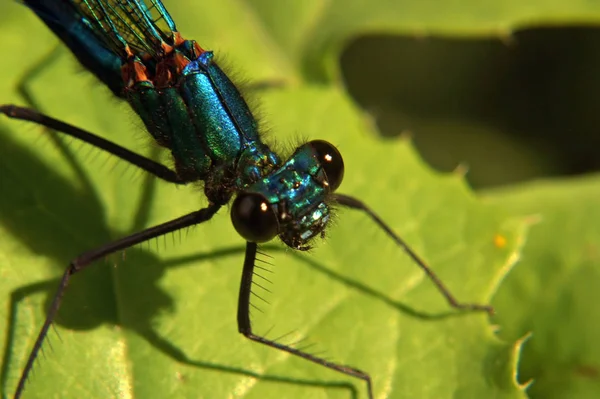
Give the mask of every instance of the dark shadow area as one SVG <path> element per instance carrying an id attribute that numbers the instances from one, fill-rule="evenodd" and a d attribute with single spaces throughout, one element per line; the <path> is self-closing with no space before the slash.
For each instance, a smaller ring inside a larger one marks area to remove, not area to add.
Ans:
<path id="1" fill-rule="evenodd" d="M 35 253 L 51 258 L 65 265 L 78 254 L 72 251 L 108 242 L 112 236 L 106 223 L 101 205 L 95 194 L 77 189 L 43 163 L 28 149 L 18 144 L 0 128 L 0 140 L 3 144 L 0 149 L 0 191 L 8 194 L 0 196 L 0 219 L 5 227 Z M 352 398 L 357 398 L 356 386 L 347 382 L 327 382 L 297 379 L 284 376 L 261 375 L 250 370 L 197 360 L 189 359 L 182 350 L 158 335 L 152 327 L 152 321 L 161 311 L 172 309 L 174 305 L 172 298 L 158 287 L 158 282 L 168 268 L 186 266 L 192 262 L 232 255 L 240 256 L 240 267 L 245 245 L 179 260 L 161 261 L 149 252 L 140 248 L 132 248 L 127 251 L 127 261 L 118 260 L 118 273 L 122 276 L 130 275 L 135 280 L 127 285 L 128 297 L 141 298 L 137 303 L 127 303 L 131 308 L 127 313 L 135 313 L 135 317 L 124 323 L 118 316 L 111 258 L 74 276 L 55 322 L 66 328 L 76 330 L 90 330 L 104 324 L 118 325 L 136 332 L 157 349 L 174 359 L 185 364 L 218 371 L 249 376 L 272 382 L 302 385 L 322 388 L 347 390 Z M 6 351 L 3 355 L 0 376 L 1 385 L 6 387 L 9 370 L 12 360 L 11 350 L 16 340 L 17 311 L 20 303 L 30 295 L 42 293 L 46 295 L 46 309 L 58 286 L 58 278 L 23 286 L 10 293 L 10 310 L 5 334 Z M 152 193 L 155 179 L 149 176 L 143 184 L 144 190 L 135 219 L 135 224 L 144 225 L 152 200 Z M 84 241 L 75 241 L 73 237 L 85 237 Z"/>
<path id="2" fill-rule="evenodd" d="M 118 325 L 135 331 L 157 349 L 179 362 L 204 368 L 254 377 L 269 381 L 348 390 L 355 396 L 355 385 L 341 382 L 328 383 L 293 379 L 283 376 L 258 375 L 252 371 L 188 358 L 184 351 L 158 335 L 152 327 L 152 322 L 159 313 L 174 308 L 173 298 L 159 288 L 160 278 L 171 268 L 195 266 L 204 261 L 231 256 L 239 257 L 241 267 L 245 245 L 241 241 L 239 246 L 225 248 L 215 251 L 162 261 L 147 250 L 138 247 L 127 250 L 127 261 L 123 261 L 118 254 L 74 276 L 55 323 L 66 328 L 76 330 L 90 330 L 104 324 Z M 52 259 L 66 267 L 68 261 L 78 255 L 77 251 L 106 243 L 114 236 L 107 225 L 102 206 L 96 194 L 84 188 L 79 190 L 38 159 L 33 152 L 16 142 L 0 128 L 0 191 L 7 194 L 0 196 L 0 218 L 4 227 L 35 253 Z M 22 286 L 10 294 L 10 312 L 5 340 L 7 351 L 3 354 L 1 376 L 2 386 L 6 385 L 11 358 L 11 349 L 16 339 L 15 332 L 18 305 L 28 296 L 42 292 L 46 295 L 45 309 L 58 286 L 58 278 Z M 378 291 L 330 270 L 324 265 L 309 256 L 292 253 L 313 270 L 354 288 L 364 294 L 378 299 L 406 314 L 426 320 L 460 315 L 462 313 L 427 314 L 395 301 Z M 139 298 L 132 303 L 128 303 L 128 313 L 136 316 L 127 318 L 125 323 L 118 317 L 113 266 L 115 260 L 118 264 L 119 281 L 132 281 L 127 286 L 128 298 Z M 140 181 L 143 187 L 133 229 L 138 229 L 145 224 L 152 201 L 155 178 L 148 176 Z M 280 246 L 268 244 L 262 248 L 269 252 L 285 250 Z M 53 144 L 40 140 L 41 146 Z"/>
<path id="3" fill-rule="evenodd" d="M 450 170 L 463 160 L 471 166 L 471 182 L 479 186 L 503 184 L 545 176 L 581 174 L 600 170 L 600 158 L 597 149 L 600 144 L 600 73 L 600 27 L 541 27 L 520 31 L 507 38 L 456 39 L 431 37 L 369 36 L 356 39 L 345 50 L 341 60 L 344 77 L 348 90 L 358 103 L 374 116 L 383 135 L 394 136 L 409 130 L 420 152 L 430 164 L 439 169 Z"/>
<path id="4" fill-rule="evenodd" d="M 76 174 L 80 184 L 76 187 L 38 159 L 34 152 L 19 144 L 0 128 L 0 193 L 0 220 L 7 229 L 34 253 L 52 259 L 54 264 L 65 265 L 81 251 L 108 243 L 113 237 L 126 235 L 141 229 L 146 225 L 151 207 L 156 179 L 149 175 L 139 181 L 143 190 L 131 230 L 117 234 L 109 229 L 100 199 L 84 170 L 58 134 L 47 130 L 37 143 L 42 146 L 55 146 Z M 118 254 L 74 276 L 55 322 L 70 330 L 91 330 L 105 324 L 116 325 L 135 331 L 159 351 L 184 364 L 229 373 L 244 375 L 268 381 L 334 389 L 348 390 L 352 398 L 357 396 L 355 384 L 294 379 L 284 376 L 259 375 L 253 371 L 189 358 L 183 350 L 159 335 L 152 327 L 152 322 L 160 312 L 172 310 L 175 305 L 173 298 L 159 288 L 159 280 L 169 268 L 195 265 L 204 261 L 230 256 L 238 256 L 242 265 L 244 244 L 238 246 L 176 259 L 160 260 L 141 246 L 128 250 L 126 263 Z M 18 338 L 15 334 L 19 304 L 30 295 L 44 293 L 46 298 L 45 305 L 46 310 L 58 286 L 58 279 L 52 279 L 23 286 L 10 293 L 10 310 L 5 340 L 7 351 L 3 354 L 0 378 L 2 386 L 6 386 L 10 366 L 13 362 L 11 349 Z M 375 289 L 330 270 L 313 258 L 293 253 L 313 270 L 385 303 L 410 316 L 426 320 L 433 320 L 463 314 L 451 311 L 443 314 L 429 314 L 393 300 Z M 42 109 L 26 86 L 58 55 L 54 48 L 29 70 L 25 71 L 18 90 L 26 102 L 35 108 Z M 119 274 L 119 281 L 125 281 L 128 298 L 128 317 L 119 317 L 114 281 L 114 272 Z M 20 122 L 8 122 L 23 125 L 23 134 L 30 134 L 31 125 Z M 248 90 L 264 90 L 273 86 L 254 85 Z M 270 245 L 263 248 L 269 251 L 282 251 L 280 246 Z M 118 271 L 112 270 L 115 263 L 119 264 Z"/>
<path id="5" fill-rule="evenodd" d="M 146 225 L 151 207 L 156 178 L 148 175 L 139 181 L 142 191 L 131 231 L 115 234 L 108 226 L 100 199 L 84 170 L 58 134 L 47 130 L 37 143 L 42 146 L 55 146 L 73 170 L 81 184 L 77 187 L 55 172 L 29 149 L 19 144 L 0 128 L 0 192 L 0 220 L 7 229 L 34 253 L 52 259 L 54 264 L 65 265 L 83 250 L 96 247 L 106 243 L 116 236 L 123 236 L 140 230 Z M 159 288 L 159 280 L 169 268 L 184 267 L 228 256 L 238 256 L 242 265 L 244 246 L 241 242 L 239 246 L 162 261 L 141 246 L 127 250 L 127 261 L 123 261 L 118 254 L 74 276 L 55 322 L 70 330 L 90 330 L 104 324 L 117 325 L 135 331 L 157 349 L 179 362 L 197 367 L 258 378 L 262 380 L 326 388 L 348 390 L 353 398 L 357 396 L 355 385 L 344 382 L 327 382 L 293 379 L 283 376 L 260 375 L 252 371 L 188 358 L 184 351 L 156 333 L 151 323 L 159 313 L 171 310 L 176 305 L 171 297 Z M 10 310 L 5 340 L 7 351 L 3 354 L 0 381 L 6 386 L 9 368 L 12 362 L 11 349 L 16 341 L 15 331 L 19 304 L 30 295 L 44 293 L 46 297 L 45 306 L 46 310 L 58 286 L 58 278 L 23 286 L 10 293 Z M 330 270 L 312 258 L 294 252 L 310 268 L 379 300 L 408 315 L 426 320 L 460 315 L 462 313 L 429 314 L 416 310 L 405 304 L 394 301 L 381 292 Z M 57 52 L 54 48 L 40 62 L 24 73 L 25 77 L 17 88 L 28 104 L 41 109 L 28 89 L 27 82 L 36 77 L 43 67 L 55 59 Z M 128 295 L 127 317 L 119 317 L 113 274 L 117 273 Z M 280 246 L 268 245 L 262 248 L 269 251 L 282 251 Z M 20 122 L 12 122 L 23 125 L 24 135 L 32 125 Z M 119 267 L 113 270 L 114 263 Z"/>
<path id="6" fill-rule="evenodd" d="M 440 320 L 452 317 L 458 317 L 474 313 L 479 313 L 482 311 L 465 311 L 451 310 L 447 312 L 439 313 L 431 313 L 416 309 L 402 302 L 393 300 L 385 294 L 362 283 L 362 282 L 349 278 L 330 269 L 313 258 L 296 252 L 292 252 L 292 256 L 300 259 L 312 270 L 325 275 L 332 279 L 337 281 L 359 291 L 363 295 L 376 299 L 382 302 L 406 315 L 426 321 L 429 320 Z M 435 290 L 435 287 L 432 283 L 432 289 Z"/>

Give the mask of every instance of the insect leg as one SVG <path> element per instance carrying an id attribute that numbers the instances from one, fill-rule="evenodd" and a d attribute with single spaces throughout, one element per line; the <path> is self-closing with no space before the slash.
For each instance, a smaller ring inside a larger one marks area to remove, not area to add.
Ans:
<path id="1" fill-rule="evenodd" d="M 369 399 L 373 399 L 371 376 L 364 371 L 344 365 L 332 362 L 306 352 L 254 334 L 252 330 L 249 311 L 250 311 L 250 300 L 252 281 L 254 275 L 254 271 L 257 248 L 257 243 L 247 242 L 238 300 L 238 310 L 237 315 L 238 331 L 248 339 L 291 354 L 313 362 L 320 365 L 347 375 L 358 378 L 366 382 Z"/>
<path id="2" fill-rule="evenodd" d="M 4 114 L 11 118 L 29 121 L 80 140 L 103 150 L 146 171 L 159 178 L 169 182 L 180 184 L 187 183 L 179 177 L 176 172 L 161 164 L 149 158 L 140 155 L 112 142 L 87 131 L 48 116 L 37 111 L 35 109 L 13 105 L 0 105 L 0 114 Z"/>
<path id="3" fill-rule="evenodd" d="M 36 339 L 33 347 L 28 357 L 25 367 L 22 372 L 15 394 L 14 399 L 19 399 L 23 392 L 28 377 L 32 369 L 34 362 L 38 355 L 49 329 L 53 322 L 60 307 L 62 300 L 71 277 L 76 273 L 90 266 L 93 262 L 106 256 L 133 246 L 140 243 L 190 226 L 202 223 L 209 220 L 222 206 L 213 204 L 206 208 L 199 210 L 170 221 L 144 230 L 112 242 L 90 251 L 84 253 L 70 262 L 61 279 L 58 289 L 53 298 L 44 323 Z"/>
<path id="4" fill-rule="evenodd" d="M 362 211 L 366 213 L 391 239 L 395 241 L 426 274 L 430 280 L 434 283 L 440 292 L 451 306 L 457 309 L 473 311 L 485 311 L 491 315 L 494 314 L 493 306 L 480 304 L 459 302 L 447 287 L 429 266 L 416 254 L 414 250 L 409 247 L 407 243 L 403 240 L 371 209 L 361 201 L 353 197 L 341 194 L 334 194 L 334 198 L 337 203 L 345 207 Z"/>

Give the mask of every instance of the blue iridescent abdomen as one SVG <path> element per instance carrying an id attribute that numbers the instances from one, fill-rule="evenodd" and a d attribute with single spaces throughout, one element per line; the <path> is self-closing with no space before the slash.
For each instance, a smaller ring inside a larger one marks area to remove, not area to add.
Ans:
<path id="1" fill-rule="evenodd" d="M 212 204 L 224 205 L 235 195 L 248 194 L 268 203 L 277 220 L 276 232 L 285 243 L 296 249 L 306 249 L 310 240 L 323 232 L 330 218 L 330 211 L 326 198 L 333 190 L 328 181 L 341 180 L 341 176 L 327 176 L 323 168 L 339 155 L 330 145 L 316 142 L 299 147 L 285 163 L 261 140 L 256 120 L 237 88 L 215 62 L 212 51 L 203 50 L 196 41 L 184 39 L 177 30 L 174 22 L 161 2 L 98 0 L 64 0 L 58 1 L 26 0 L 26 4 L 67 44 L 81 63 L 90 70 L 118 96 L 127 100 L 157 143 L 170 150 L 173 157 L 177 183 L 203 181 L 205 194 Z M 235 224 L 238 229 L 242 224 L 239 217 Z M 240 199 L 238 205 L 248 204 Z"/>
<path id="2" fill-rule="evenodd" d="M 183 39 L 176 30 L 173 22 L 164 8 L 151 10 L 142 3 L 114 5 L 108 2 L 97 1 L 75 2 L 55 2 L 32 1 L 28 3 L 43 20 L 71 49 L 81 63 L 99 78 L 118 96 L 126 99 L 145 124 L 148 131 L 157 142 L 171 151 L 177 172 L 183 182 L 205 180 L 205 192 L 211 202 L 224 203 L 230 199 L 232 193 L 256 181 L 280 164 L 279 158 L 260 139 L 257 122 L 239 91 L 214 61 L 212 52 L 203 50 L 196 42 Z"/>

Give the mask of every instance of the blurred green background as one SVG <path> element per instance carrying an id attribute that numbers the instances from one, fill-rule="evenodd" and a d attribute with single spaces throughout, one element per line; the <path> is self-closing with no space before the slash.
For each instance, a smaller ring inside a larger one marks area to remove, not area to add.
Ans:
<path id="1" fill-rule="evenodd" d="M 388 137 L 410 132 L 419 151 L 428 163 L 439 170 L 450 171 L 463 162 L 469 167 L 468 180 L 477 188 L 501 185 L 542 177 L 588 173 L 600 169 L 600 111 L 600 28 L 571 26 L 567 27 L 541 27 L 516 31 L 505 37 L 464 39 L 454 38 L 369 35 L 355 39 L 346 47 L 342 55 L 343 77 L 349 91 L 359 104 L 373 116 L 382 134 Z"/>
<path id="2" fill-rule="evenodd" d="M 418 152 L 429 165 L 442 172 L 468 167 L 466 178 L 473 188 L 480 190 L 483 200 L 500 204 L 517 216 L 531 216 L 533 223 L 519 262 L 503 283 L 493 301 L 498 311 L 499 336 L 511 340 L 532 333 L 523 347 L 518 379 L 522 383 L 533 382 L 527 391 L 530 398 L 600 398 L 599 328 L 600 274 L 598 250 L 600 183 L 597 172 L 600 168 L 600 28 L 592 26 L 561 26 L 557 25 L 516 30 L 509 35 L 488 38 L 414 35 L 367 35 L 356 38 L 347 44 L 341 56 L 342 76 L 350 94 L 373 119 L 381 135 L 389 139 L 405 134 L 411 136 Z"/>
<path id="3" fill-rule="evenodd" d="M 490 202 L 515 220 L 530 227 L 527 236 L 512 246 L 520 248 L 505 270 L 518 261 L 492 299 L 498 314 L 484 330 L 494 329 L 507 344 L 534 333 L 524 346 L 518 369 L 520 382 L 536 379 L 527 393 L 533 398 L 600 398 L 600 314 L 597 310 L 600 299 L 600 206 L 600 175 L 592 173 L 599 168 L 597 118 L 599 31 L 589 21 L 600 20 L 600 6 L 587 1 L 541 0 L 535 4 L 516 1 L 445 2 L 405 0 L 306 2 L 275 2 L 271 0 L 209 2 L 167 2 L 181 29 L 210 44 L 234 66 L 243 66 L 240 74 L 258 82 L 284 78 L 288 97 L 301 100 L 305 89 L 337 92 L 340 81 L 387 140 L 404 133 L 412 136 L 419 154 L 436 169 L 449 172 L 464 164 L 470 168 L 466 178 L 481 194 L 476 200 L 453 202 L 441 183 L 452 178 L 446 175 L 424 183 L 431 191 L 410 192 L 409 180 L 427 175 L 414 168 L 381 172 L 387 163 L 379 157 L 362 170 L 365 182 L 379 181 L 386 190 L 387 203 L 377 208 L 394 215 L 407 208 L 393 209 L 402 198 L 419 207 L 439 194 L 439 206 L 426 223 L 416 223 L 425 230 L 422 241 L 442 243 L 435 255 L 443 254 L 451 241 L 463 239 L 446 217 L 455 217 L 459 207 L 492 209 Z M 79 123 L 115 134 L 132 128 L 131 115 L 107 118 L 96 108 L 118 109 L 105 93 L 90 91 L 84 103 L 79 96 L 82 88 L 95 87 L 86 76 L 71 86 L 69 97 L 60 79 L 46 77 L 75 75 L 72 59 L 63 58 L 63 70 L 50 66 L 37 83 L 37 94 L 52 114 Z M 361 128 L 352 112 L 337 114 L 337 124 L 327 125 L 332 115 L 302 114 L 301 102 L 277 108 L 282 102 L 276 91 L 264 94 L 272 108 L 265 119 L 287 118 L 305 122 L 308 115 L 318 121 L 305 128 L 327 135 Z M 43 31 L 38 21 L 18 4 L 6 2 L 1 15 L 4 48 L 26 49 L 25 17 L 33 30 Z M 129 183 L 115 177 L 116 194 L 95 210 L 110 215 L 110 230 L 98 216 L 99 236 L 123 232 L 135 201 L 121 186 Z M 15 287 L 46 269 L 31 261 L 29 252 L 18 268 L 7 267 L 2 282 Z M 54 37 L 36 32 L 36 50 L 19 52 L 19 65 L 32 64 L 57 42 Z M 15 83 L 24 71 L 10 58 L 3 59 L 6 98 L 17 98 Z M 173 303 L 190 305 L 199 293 L 172 285 Z M 511 376 L 480 368 L 460 375 L 511 381 Z M 461 248 L 469 254 L 455 261 L 461 265 L 472 259 L 488 264 L 489 260 L 466 242 Z M 445 370 L 432 369 L 423 375 L 429 383 L 456 383 L 454 376 L 439 377 Z M 454 277 L 466 286 L 482 277 L 456 267 Z M 327 112 L 328 99 L 322 94 L 304 100 L 321 111 Z M 160 221 L 179 210 L 170 202 L 151 221 Z M 406 335 L 397 341 L 409 348 L 398 356 L 399 360 L 416 350 Z M 460 389 L 448 390 L 442 384 L 438 390 L 449 397 L 463 398 Z M 365 270 L 359 263 L 357 276 L 380 275 L 382 270 Z M 399 329 L 422 324 L 405 316 Z M 76 349 L 73 362 L 57 364 L 87 364 Z M 363 195 L 380 196 L 366 182 Z M 379 361 L 365 347 L 364 358 L 381 365 Z M 477 224 L 476 213 L 470 212 L 463 220 Z M 73 245 L 65 239 L 60 248 L 71 251 Z M 228 322 L 222 329 L 239 338 Z M 431 361 L 440 357 L 440 351 L 422 358 Z M 215 280 L 222 282 L 224 270 L 215 271 Z M 447 334 L 443 327 L 431 332 L 432 336 Z M 118 138 L 139 145 L 129 134 Z M 56 262 L 62 267 L 66 255 L 61 252 Z M 237 283 L 237 269 L 226 268 Z M 16 138 L 22 127 L 11 122 L 13 127 Z M 379 337 L 387 334 L 376 328 L 372 335 Z M 236 240 L 225 228 L 221 236 Z M 470 356 L 476 343 L 461 353 Z M 410 374 L 397 370 L 399 376 L 410 378 Z M 196 339 L 193 327 L 187 338 Z M 353 184 L 362 184 L 354 173 Z M 54 98 L 68 99 L 61 105 Z M 5 259 L 15 259 L 14 250 Z M 248 360 L 239 355 L 242 366 Z M 477 229 L 477 238 L 486 239 Z M 6 212 L 13 218 L 19 212 Z M 405 365 L 408 372 L 416 365 Z"/>

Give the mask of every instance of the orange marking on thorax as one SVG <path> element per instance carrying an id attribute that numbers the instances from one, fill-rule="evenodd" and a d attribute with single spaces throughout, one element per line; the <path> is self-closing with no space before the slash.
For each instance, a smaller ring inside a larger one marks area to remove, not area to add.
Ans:
<path id="1" fill-rule="evenodd" d="M 191 61 L 184 55 L 178 51 L 174 51 L 169 57 L 167 57 L 157 65 L 156 72 L 156 77 L 155 79 L 157 87 L 165 87 L 173 85 L 175 82 L 175 78 L 181 74 L 183 70 Z"/>
<path id="2" fill-rule="evenodd" d="M 134 57 L 121 67 L 121 71 L 122 79 L 126 87 L 131 87 L 139 82 L 150 81 L 148 75 L 146 66 L 138 59 Z"/>
<path id="3" fill-rule="evenodd" d="M 173 52 L 174 48 L 174 47 L 170 45 L 163 41 L 161 41 L 161 47 L 164 53 L 164 55 L 167 55 Z"/>
<path id="4" fill-rule="evenodd" d="M 178 47 L 188 40 L 183 38 L 181 34 L 178 32 L 173 32 L 173 36 L 174 44 L 175 47 Z M 205 52 L 206 52 L 197 42 L 193 41 L 192 40 L 195 54 L 196 57 L 200 55 Z"/>

